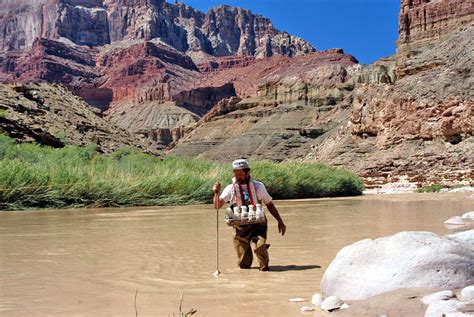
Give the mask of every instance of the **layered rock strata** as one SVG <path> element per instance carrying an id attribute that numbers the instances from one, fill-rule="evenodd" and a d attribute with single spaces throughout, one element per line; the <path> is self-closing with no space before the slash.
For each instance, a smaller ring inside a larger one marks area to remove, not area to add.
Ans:
<path id="1" fill-rule="evenodd" d="M 353 63 L 338 63 L 339 71 L 328 63 L 323 67 L 307 64 L 308 69 L 299 69 L 298 76 L 293 76 L 292 71 L 298 68 L 298 58 L 282 62 L 286 72 L 275 66 L 264 65 L 265 61 L 243 67 L 226 68 L 211 77 L 208 82 L 218 82 L 233 77 L 238 95 L 244 99 L 226 107 L 222 105 L 210 112 L 214 117 L 201 124 L 177 145 L 175 152 L 184 155 L 190 154 L 220 160 L 226 155 L 279 160 L 316 160 L 351 169 L 363 177 L 369 187 L 388 182 L 395 182 L 402 179 L 416 184 L 473 182 L 472 135 L 474 103 L 472 85 L 473 16 L 467 1 L 443 1 L 416 3 L 411 1 L 411 12 L 422 7 L 433 16 L 429 31 L 417 32 L 414 25 L 411 38 L 406 36 L 406 29 L 401 25 L 397 55 L 366 66 Z M 401 19 L 407 12 L 407 3 L 402 2 Z M 250 74 L 250 80 L 238 81 L 242 74 Z M 407 51 L 415 48 L 416 54 L 404 55 Z"/>
<path id="2" fill-rule="evenodd" d="M 92 105 L 105 111 L 106 119 L 131 132 L 153 141 L 158 149 L 166 148 L 175 154 L 198 156 L 218 160 L 240 156 L 256 159 L 320 161 L 353 170 L 366 179 L 367 186 L 404 179 L 419 184 L 473 182 L 472 141 L 473 98 L 472 94 L 473 6 L 468 0 L 401 0 L 399 37 L 396 55 L 382 59 L 370 65 L 360 65 L 355 58 L 338 49 L 318 53 L 305 41 L 275 29 L 269 20 L 243 9 L 224 6 L 213 8 L 206 14 L 183 4 L 170 4 L 163 0 L 70 0 L 42 1 L 22 0 L 18 2 L 7 1 L 0 11 L 2 53 L 0 59 L 2 81 L 27 81 L 42 80 L 61 83 Z M 81 22 L 81 27 L 75 30 L 72 25 Z"/>
<path id="3" fill-rule="evenodd" d="M 129 1 L 89 0 L 21 0 L 4 2 L 0 8 L 1 46 L 0 65 L 1 69 L 0 80 L 6 82 L 46 81 L 62 84 L 92 105 L 110 114 L 109 120 L 128 128 L 130 132 L 148 136 L 162 145 L 178 139 L 183 134 L 172 131 L 182 131 L 195 122 L 218 101 L 236 95 L 233 86 L 227 80 L 215 85 L 199 84 L 203 73 L 218 68 L 252 64 L 256 59 L 274 56 L 295 56 L 316 51 L 308 42 L 274 28 L 270 20 L 244 9 L 226 6 L 215 7 L 204 13 L 183 4 L 172 4 L 162 0 L 133 0 Z M 150 124 L 141 125 L 143 119 Z M 142 118 L 145 113 L 149 118 Z"/>
<path id="4" fill-rule="evenodd" d="M 259 57 L 278 55 L 293 56 L 314 51 L 314 47 L 304 40 L 274 28 L 270 20 L 245 9 L 227 6 L 220 6 L 210 9 L 206 14 L 183 4 L 172 4 L 162 0 L 129 0 L 125 1 L 99 0 L 21 0 L 17 1 L 5 1 L 0 10 L 0 25 L 2 29 L 0 37 L 2 51 L 15 51 L 31 48 L 36 38 L 65 39 L 78 45 L 97 46 L 130 40 L 144 40 L 159 39 L 182 52 L 187 52 L 196 58 L 208 56 L 249 55 Z"/>

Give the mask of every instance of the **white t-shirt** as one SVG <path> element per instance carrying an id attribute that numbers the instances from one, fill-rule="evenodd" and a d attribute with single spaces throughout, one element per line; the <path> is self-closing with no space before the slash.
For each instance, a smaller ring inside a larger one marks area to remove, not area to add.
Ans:
<path id="1" fill-rule="evenodd" d="M 257 195 L 259 200 L 264 203 L 267 204 L 272 201 L 272 198 L 267 191 L 263 183 L 258 181 L 253 181 L 255 182 L 256 192 Z M 220 198 L 224 200 L 225 202 L 229 202 L 232 198 L 233 194 L 233 185 L 229 183 L 224 189 L 220 196 Z M 248 193 L 247 186 L 246 184 L 241 186 L 243 191 Z"/>

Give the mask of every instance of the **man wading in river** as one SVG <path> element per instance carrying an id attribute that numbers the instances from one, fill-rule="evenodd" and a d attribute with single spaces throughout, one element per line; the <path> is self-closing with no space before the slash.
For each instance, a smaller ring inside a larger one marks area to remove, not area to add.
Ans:
<path id="1" fill-rule="evenodd" d="M 250 179 L 250 169 L 247 160 L 240 159 L 233 162 L 233 169 L 234 177 L 231 184 L 226 186 L 220 197 L 221 184 L 217 183 L 213 185 L 214 199 L 214 206 L 219 210 L 227 201 L 232 209 L 235 206 L 246 206 L 264 203 L 269 211 L 278 222 L 278 230 L 283 236 L 286 231 L 286 227 L 263 183 Z M 262 223 L 244 225 L 235 228 L 233 244 L 237 254 L 239 267 L 246 269 L 250 268 L 253 260 L 251 242 L 255 243 L 255 253 L 257 257 L 261 271 L 269 271 L 269 257 L 267 249 L 270 245 L 266 244 L 267 234 L 267 220 Z"/>

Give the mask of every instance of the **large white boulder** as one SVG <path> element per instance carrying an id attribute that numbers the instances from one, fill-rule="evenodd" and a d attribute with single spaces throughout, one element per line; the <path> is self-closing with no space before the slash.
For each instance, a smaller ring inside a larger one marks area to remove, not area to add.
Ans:
<path id="1" fill-rule="evenodd" d="M 474 245 L 461 240 L 428 232 L 403 232 L 390 236 L 373 240 L 365 239 L 345 247 L 339 252 L 326 271 L 321 282 L 321 290 L 324 296 L 333 295 L 345 300 L 356 300 L 365 299 L 392 290 L 404 288 L 432 288 L 451 289 L 460 288 L 474 283 Z M 474 230 L 470 230 L 470 235 L 474 235 Z M 467 236 L 462 238 L 470 240 Z"/>

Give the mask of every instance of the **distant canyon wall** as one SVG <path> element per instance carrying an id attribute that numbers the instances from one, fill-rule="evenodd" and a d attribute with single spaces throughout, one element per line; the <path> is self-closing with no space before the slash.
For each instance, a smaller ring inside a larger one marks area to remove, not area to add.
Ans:
<path id="1" fill-rule="evenodd" d="M 400 31 L 396 55 L 382 59 L 370 65 L 345 62 L 334 55 L 319 67 L 314 64 L 317 54 L 300 64 L 299 59 L 281 60 L 270 66 L 262 62 L 213 73 L 211 82 L 230 76 L 237 78 L 234 84 L 242 100 L 232 100 L 218 105 L 172 151 L 181 155 L 197 155 L 213 159 L 222 159 L 224 153 L 236 156 L 242 155 L 255 159 L 270 158 L 274 160 L 315 160 L 351 169 L 364 177 L 368 187 L 403 179 L 421 184 L 441 182 L 447 184 L 459 182 L 473 183 L 472 136 L 474 104 L 472 88 L 473 13 L 470 1 L 401 1 Z M 239 78 L 245 74 L 252 74 L 246 83 L 240 83 Z M 266 76 L 264 69 L 271 69 L 271 75 Z M 254 78 L 254 86 L 247 85 Z"/>
<path id="2" fill-rule="evenodd" d="M 318 51 L 306 41 L 275 29 L 270 20 L 241 8 L 220 6 L 203 13 L 183 4 L 170 4 L 163 0 L 63 0 L 47 1 L 5 1 L 0 8 L 1 45 L 0 64 L 0 80 L 4 82 L 43 81 L 62 84 L 93 106 L 101 109 L 104 119 L 139 138 L 153 143 L 156 149 L 170 153 L 219 160 L 242 156 L 252 159 L 319 161 L 353 170 L 365 179 L 368 186 L 405 179 L 419 184 L 473 182 L 472 141 L 473 98 L 472 94 L 473 6 L 468 0 L 401 0 L 397 53 L 369 65 L 360 65 L 356 58 L 339 49 Z"/>
<path id="3" fill-rule="evenodd" d="M 17 51 L 31 48 L 36 38 L 58 39 L 64 38 L 78 45 L 99 46 L 127 40 L 149 40 L 158 38 L 165 43 L 182 52 L 187 52 L 197 59 L 208 56 L 249 55 L 259 57 L 264 57 L 276 55 L 294 56 L 314 51 L 314 47 L 304 40 L 274 28 L 270 20 L 245 9 L 227 6 L 220 6 L 210 9 L 206 14 L 183 4 L 171 4 L 163 0 L 128 0 L 122 1 L 103 0 L 19 0 L 4 2 L 1 7 L 0 24 L 2 31 L 0 35 L 1 50 L 6 51 Z"/>

